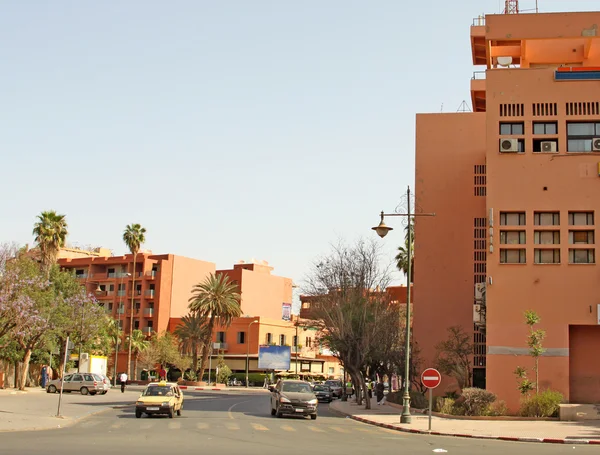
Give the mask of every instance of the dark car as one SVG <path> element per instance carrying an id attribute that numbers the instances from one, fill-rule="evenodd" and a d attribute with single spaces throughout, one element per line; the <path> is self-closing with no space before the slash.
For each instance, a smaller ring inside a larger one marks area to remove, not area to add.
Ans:
<path id="1" fill-rule="evenodd" d="M 310 416 L 313 421 L 317 418 L 317 412 L 318 400 L 312 389 L 311 384 L 305 381 L 293 380 L 280 380 L 272 390 L 271 399 L 271 415 L 281 417 L 285 414 L 291 415 Z"/>
<path id="2" fill-rule="evenodd" d="M 339 380 L 329 380 L 325 381 L 323 385 L 328 386 L 331 390 L 333 394 L 334 397 L 338 397 L 339 398 L 342 396 L 343 392 L 343 386 L 341 381 Z"/>
<path id="3" fill-rule="evenodd" d="M 313 391 L 315 395 L 319 401 L 330 402 L 333 400 L 333 393 L 329 387 L 325 385 L 319 384 L 313 386 Z"/>

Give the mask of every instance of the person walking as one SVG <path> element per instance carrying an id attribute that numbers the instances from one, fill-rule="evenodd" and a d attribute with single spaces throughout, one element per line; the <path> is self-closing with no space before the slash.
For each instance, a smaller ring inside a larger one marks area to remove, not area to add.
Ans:
<path id="1" fill-rule="evenodd" d="M 384 391 L 385 389 L 384 384 L 382 380 L 380 380 L 380 381 L 376 386 L 376 393 L 377 405 L 383 405 L 385 402 L 385 398 Z"/>
<path id="2" fill-rule="evenodd" d="M 119 379 L 121 386 L 121 392 L 124 393 L 126 385 L 128 379 L 128 375 L 124 372 L 120 374 Z"/>
<path id="3" fill-rule="evenodd" d="M 41 369 L 41 386 L 42 388 L 46 388 L 46 385 L 48 381 L 48 374 L 46 365 L 43 365 Z"/>
<path id="4" fill-rule="evenodd" d="M 372 399 L 373 395 L 373 382 L 371 381 L 367 381 L 367 387 L 368 395 L 369 399 Z"/>

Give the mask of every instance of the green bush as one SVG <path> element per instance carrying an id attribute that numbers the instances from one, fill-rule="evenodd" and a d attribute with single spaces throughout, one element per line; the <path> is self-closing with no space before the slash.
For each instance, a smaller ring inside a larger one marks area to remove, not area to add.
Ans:
<path id="1" fill-rule="evenodd" d="M 464 410 L 464 414 L 468 416 L 480 416 L 487 415 L 490 406 L 496 399 L 496 395 L 486 390 L 472 387 L 474 388 L 465 388 L 462 392 L 462 406 Z"/>
<path id="2" fill-rule="evenodd" d="M 411 401 L 411 407 L 418 409 L 428 409 L 429 405 L 429 401 L 427 397 L 420 392 L 411 390 L 409 393 Z"/>
<path id="3" fill-rule="evenodd" d="M 464 409 L 460 403 L 457 403 L 455 399 L 451 398 L 443 398 L 439 412 L 444 414 L 451 415 L 464 415 Z"/>
<path id="4" fill-rule="evenodd" d="M 217 377 L 217 382 L 223 384 L 227 384 L 228 380 L 231 375 L 232 374 L 230 368 L 226 365 L 224 364 L 220 366 L 219 371 Z"/>
<path id="5" fill-rule="evenodd" d="M 546 390 L 537 395 L 533 395 L 522 400 L 521 402 L 520 415 L 528 417 L 558 417 L 560 405 L 564 398 L 562 394 L 556 391 Z"/>
<path id="6" fill-rule="evenodd" d="M 197 381 L 197 373 L 192 370 L 185 372 L 184 377 L 185 380 L 190 381 Z"/>
<path id="7" fill-rule="evenodd" d="M 486 415 L 489 416 L 502 416 L 507 415 L 508 411 L 506 404 L 503 400 L 497 400 L 489 406 Z"/>

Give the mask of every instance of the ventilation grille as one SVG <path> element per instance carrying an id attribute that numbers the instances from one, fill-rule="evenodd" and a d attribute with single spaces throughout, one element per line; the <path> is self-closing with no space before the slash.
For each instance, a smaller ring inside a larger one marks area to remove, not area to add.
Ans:
<path id="1" fill-rule="evenodd" d="M 486 165 L 474 165 L 474 196 L 486 196 Z"/>
<path id="2" fill-rule="evenodd" d="M 481 367 L 486 368 L 486 334 L 479 327 L 475 326 L 474 329 L 473 347 L 474 353 L 474 368 Z"/>
<path id="3" fill-rule="evenodd" d="M 532 103 L 533 116 L 557 116 L 557 103 Z"/>
<path id="4" fill-rule="evenodd" d="M 473 294 L 475 297 L 475 285 L 479 283 L 486 283 L 486 266 L 487 252 L 486 250 L 487 218 L 474 218 L 474 267 Z M 485 332 L 476 324 L 474 324 L 473 353 L 474 354 L 473 363 L 473 367 L 486 368 L 486 339 Z M 485 173 L 485 165 L 483 170 Z M 474 298 L 473 302 L 476 303 Z"/>
<path id="5" fill-rule="evenodd" d="M 500 117 L 524 117 L 524 104 L 500 104 Z"/>
<path id="6" fill-rule="evenodd" d="M 566 104 L 566 116 L 595 116 L 600 115 L 600 102 L 570 102 Z"/>

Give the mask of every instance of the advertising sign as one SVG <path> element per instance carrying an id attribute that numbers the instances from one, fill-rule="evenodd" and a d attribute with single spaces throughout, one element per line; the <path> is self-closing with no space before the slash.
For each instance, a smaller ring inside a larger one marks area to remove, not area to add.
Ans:
<path id="1" fill-rule="evenodd" d="M 291 361 L 291 346 L 283 346 L 261 345 L 259 348 L 258 368 L 266 370 L 289 370 Z"/>
<path id="2" fill-rule="evenodd" d="M 290 321 L 291 319 L 292 305 L 291 303 L 283 303 L 282 306 L 282 319 L 286 321 Z"/>

